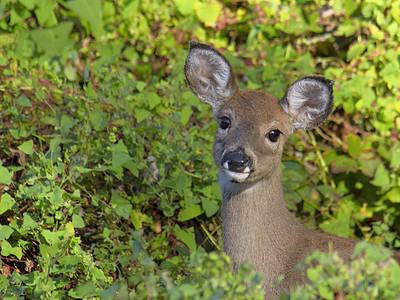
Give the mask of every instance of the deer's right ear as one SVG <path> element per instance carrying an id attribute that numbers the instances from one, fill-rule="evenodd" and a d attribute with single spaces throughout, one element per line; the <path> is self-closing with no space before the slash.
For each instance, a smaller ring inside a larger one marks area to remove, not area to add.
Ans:
<path id="1" fill-rule="evenodd" d="M 184 71 L 189 86 L 193 93 L 202 100 L 211 104 L 214 109 L 218 107 L 227 99 L 233 95 L 239 90 L 233 74 L 232 69 L 228 61 L 220 53 L 210 46 L 190 41 L 190 49 L 185 64 Z"/>

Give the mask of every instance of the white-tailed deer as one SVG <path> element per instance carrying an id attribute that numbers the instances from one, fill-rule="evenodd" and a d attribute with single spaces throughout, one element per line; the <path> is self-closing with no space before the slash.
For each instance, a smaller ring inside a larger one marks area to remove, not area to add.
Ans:
<path id="1" fill-rule="evenodd" d="M 202 100 L 211 104 L 219 127 L 216 133 L 213 148 L 214 160 L 219 170 L 219 177 L 223 196 L 222 213 L 224 250 L 231 257 L 235 270 L 247 259 L 264 273 L 263 287 L 269 297 L 276 297 L 283 291 L 289 291 L 291 286 L 304 282 L 305 278 L 294 268 L 316 249 L 327 253 L 331 249 L 338 252 L 341 257 L 346 258 L 350 256 L 357 241 L 331 235 L 304 227 L 288 210 L 285 202 L 281 180 L 281 157 L 284 143 L 297 128 L 309 129 L 317 127 L 327 118 L 333 107 L 333 81 L 320 77 L 305 77 L 292 84 L 281 101 L 263 91 L 251 90 L 241 91 L 237 85 L 230 64 L 219 52 L 207 45 L 191 42 L 184 70 L 188 84 L 193 93 Z M 285 275 L 283 280 L 278 286 L 270 287 L 281 275 Z M 396 259 L 400 262 L 400 255 L 395 253 Z"/>

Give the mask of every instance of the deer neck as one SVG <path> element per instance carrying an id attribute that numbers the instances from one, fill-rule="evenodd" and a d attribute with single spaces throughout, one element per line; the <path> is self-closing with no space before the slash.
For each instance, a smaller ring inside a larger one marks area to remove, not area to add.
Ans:
<path id="1" fill-rule="evenodd" d="M 250 184 L 224 182 L 224 177 L 220 175 L 221 186 L 223 197 L 222 213 L 223 219 L 223 239 L 225 252 L 231 257 L 235 269 L 238 269 L 241 263 L 247 260 L 256 265 L 257 269 L 270 270 L 269 274 L 263 274 L 271 279 L 275 280 L 285 267 L 285 262 L 292 254 L 296 247 L 296 243 L 303 227 L 300 224 L 292 215 L 287 208 L 283 194 L 283 190 L 280 177 L 280 169 L 277 173 L 273 174 L 266 180 L 260 181 Z"/>

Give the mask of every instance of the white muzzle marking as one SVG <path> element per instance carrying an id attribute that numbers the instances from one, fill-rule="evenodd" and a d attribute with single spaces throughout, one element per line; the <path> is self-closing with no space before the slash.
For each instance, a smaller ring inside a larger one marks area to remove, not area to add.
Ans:
<path id="1" fill-rule="evenodd" d="M 234 172 L 229 170 L 228 168 L 228 164 L 226 161 L 223 166 L 224 168 L 223 170 L 229 181 L 239 182 L 243 182 L 244 181 L 249 177 L 250 173 L 250 168 L 248 167 L 247 166 L 243 172 Z"/>

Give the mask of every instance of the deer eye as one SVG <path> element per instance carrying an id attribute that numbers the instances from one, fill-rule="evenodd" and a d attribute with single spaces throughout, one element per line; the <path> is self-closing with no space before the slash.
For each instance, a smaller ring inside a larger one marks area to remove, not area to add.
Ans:
<path id="1" fill-rule="evenodd" d="M 227 117 L 223 117 L 221 118 L 220 127 L 222 129 L 228 129 L 226 128 L 230 127 L 231 122 L 229 118 Z"/>
<path id="2" fill-rule="evenodd" d="M 276 129 L 275 130 L 271 130 L 268 134 L 268 137 L 270 141 L 275 143 L 276 142 L 277 142 L 280 135 L 283 134 L 282 132 Z"/>

